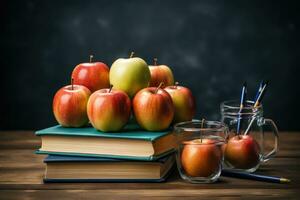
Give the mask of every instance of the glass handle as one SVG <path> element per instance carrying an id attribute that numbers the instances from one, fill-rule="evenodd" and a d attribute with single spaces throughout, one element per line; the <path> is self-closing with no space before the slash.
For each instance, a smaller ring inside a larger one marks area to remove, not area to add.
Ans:
<path id="1" fill-rule="evenodd" d="M 269 119 L 264 119 L 264 123 L 263 121 L 262 126 L 270 126 L 272 129 L 272 131 L 274 135 L 274 148 L 268 153 L 263 155 L 263 162 L 265 162 L 269 160 L 271 158 L 275 156 L 278 150 L 278 138 L 279 140 L 278 130 L 276 125 L 273 120 Z"/>

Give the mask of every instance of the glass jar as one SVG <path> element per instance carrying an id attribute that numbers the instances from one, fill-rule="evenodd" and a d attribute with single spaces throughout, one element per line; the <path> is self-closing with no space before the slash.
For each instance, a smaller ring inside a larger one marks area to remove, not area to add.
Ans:
<path id="1" fill-rule="evenodd" d="M 225 149 L 225 167 L 242 171 L 253 172 L 259 167 L 261 163 L 265 162 L 274 157 L 278 149 L 278 131 L 276 126 L 274 122 L 270 119 L 265 119 L 263 116 L 263 109 L 262 105 L 254 107 L 254 101 L 247 101 L 241 112 L 240 111 L 240 102 L 237 100 L 232 100 L 221 103 L 221 121 L 228 126 L 229 130 L 229 139 Z M 273 141 L 272 150 L 268 152 L 266 150 L 266 142 L 265 138 L 267 133 L 273 133 Z M 240 128 L 238 134 L 237 131 L 238 123 L 240 123 Z M 270 131 L 266 131 L 268 127 Z"/>
<path id="2" fill-rule="evenodd" d="M 177 144 L 176 156 L 177 166 L 180 176 L 185 180 L 192 183 L 208 183 L 215 182 L 219 177 L 221 173 L 222 166 L 223 160 L 223 153 L 224 145 L 226 141 L 228 135 L 227 128 L 223 123 L 215 121 L 209 121 L 196 120 L 192 121 L 179 123 L 174 126 L 174 132 L 175 130 L 178 146 Z"/>

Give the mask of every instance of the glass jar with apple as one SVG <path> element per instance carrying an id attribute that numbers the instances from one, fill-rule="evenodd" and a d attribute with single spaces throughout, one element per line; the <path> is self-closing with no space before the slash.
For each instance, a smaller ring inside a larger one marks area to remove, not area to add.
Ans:
<path id="1" fill-rule="evenodd" d="M 196 183 L 208 183 L 215 182 L 219 177 L 221 173 L 223 160 L 223 153 L 224 145 L 226 141 L 228 134 L 227 132 L 228 128 L 223 123 L 215 121 L 193 120 L 193 121 L 177 123 L 174 127 L 174 131 L 176 135 L 178 145 L 177 146 L 176 156 L 177 166 L 180 176 L 185 180 L 189 182 Z"/>
<path id="2" fill-rule="evenodd" d="M 254 101 L 246 101 L 246 105 L 240 111 L 240 102 L 237 100 L 229 100 L 221 103 L 221 121 L 227 125 L 229 129 L 229 139 L 224 152 L 224 166 L 231 169 L 241 171 L 253 172 L 263 163 L 274 157 L 278 149 L 278 131 L 275 123 L 270 119 L 265 119 L 263 116 L 263 106 L 254 107 Z M 239 134 L 237 134 L 237 128 L 239 122 Z"/>

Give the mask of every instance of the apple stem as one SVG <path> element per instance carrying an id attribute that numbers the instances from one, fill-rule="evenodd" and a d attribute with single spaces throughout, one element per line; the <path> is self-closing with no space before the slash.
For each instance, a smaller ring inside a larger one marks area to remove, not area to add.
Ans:
<path id="1" fill-rule="evenodd" d="M 89 63 L 90 62 L 91 63 L 94 56 L 92 55 L 90 55 Z"/>
<path id="2" fill-rule="evenodd" d="M 202 118 L 201 123 L 201 129 L 203 129 L 205 120 L 206 119 Z M 200 142 L 202 143 L 201 130 L 200 131 Z"/>
<path id="3" fill-rule="evenodd" d="M 177 89 L 177 87 L 179 84 L 180 83 L 176 81 L 175 84 L 174 88 Z"/>
<path id="4" fill-rule="evenodd" d="M 75 89 L 74 88 L 74 86 L 73 85 L 75 84 L 73 84 L 74 80 L 72 76 L 71 81 L 71 90 Z"/>
<path id="5" fill-rule="evenodd" d="M 158 59 L 156 58 L 154 58 L 154 66 L 157 66 L 157 63 Z"/>
<path id="6" fill-rule="evenodd" d="M 133 57 L 135 52 L 132 51 L 130 55 L 130 59 L 131 58 Z"/>
<path id="7" fill-rule="evenodd" d="M 162 86 L 163 86 L 164 82 L 160 82 L 159 86 L 156 88 L 155 93 L 155 95 Z"/>
<path id="8" fill-rule="evenodd" d="M 113 87 L 113 85 L 110 85 L 109 92 L 110 94 Z"/>

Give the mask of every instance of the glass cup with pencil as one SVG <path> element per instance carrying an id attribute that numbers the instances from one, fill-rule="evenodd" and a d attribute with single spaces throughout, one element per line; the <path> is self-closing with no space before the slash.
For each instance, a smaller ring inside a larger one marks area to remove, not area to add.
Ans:
<path id="1" fill-rule="evenodd" d="M 229 129 L 229 139 L 224 152 L 225 168 L 239 171 L 252 172 L 256 171 L 261 164 L 267 161 L 274 156 L 278 150 L 278 130 L 273 120 L 263 118 L 263 108 L 261 103 L 268 84 L 267 82 L 261 82 L 261 83 L 254 101 L 246 100 L 247 88 L 246 83 L 244 83 L 241 94 L 241 98 L 240 101 L 224 101 L 221 105 L 221 121 L 227 125 Z M 266 140 L 267 128 L 269 128 L 273 134 L 273 141 L 272 150 L 266 152 Z"/>

